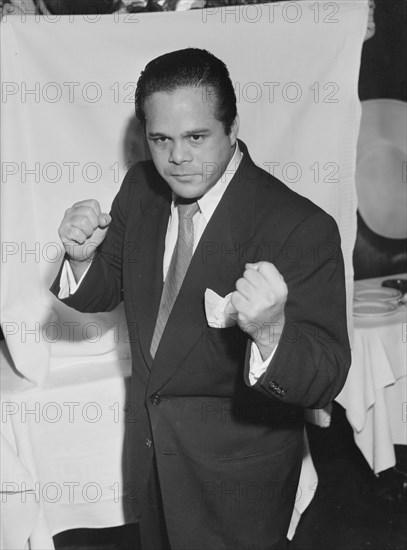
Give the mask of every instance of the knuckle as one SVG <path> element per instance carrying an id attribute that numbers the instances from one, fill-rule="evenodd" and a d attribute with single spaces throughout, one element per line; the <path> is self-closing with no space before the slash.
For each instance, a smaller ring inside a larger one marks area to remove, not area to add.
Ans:
<path id="1" fill-rule="evenodd" d="M 250 278 L 254 277 L 259 274 L 258 273 L 257 270 L 256 270 L 252 268 L 246 268 L 243 274 L 243 277 L 246 278 Z"/>
<path id="2" fill-rule="evenodd" d="M 86 227 L 87 223 L 87 218 L 84 216 L 79 216 L 75 222 L 76 227 L 80 228 L 78 229 L 83 229 Z"/>
<path id="3" fill-rule="evenodd" d="M 88 201 L 86 200 L 81 200 L 83 201 L 78 201 L 73 204 L 71 208 L 72 209 L 80 207 L 85 205 Z"/>
<path id="4" fill-rule="evenodd" d="M 82 239 L 83 239 L 84 235 L 83 231 L 77 227 L 72 227 L 71 230 L 71 235 L 75 237 L 75 239 L 79 241 Z"/>
<path id="5" fill-rule="evenodd" d="M 271 263 L 264 261 L 260 261 L 258 267 L 258 271 L 262 272 L 263 271 L 268 271 L 272 265 Z"/>
<path id="6" fill-rule="evenodd" d="M 243 283 L 244 285 L 244 280 L 243 278 L 239 278 L 236 282 L 235 286 L 238 291 L 239 289 L 239 287 L 240 289 Z"/>
<path id="7" fill-rule="evenodd" d="M 88 204 L 92 209 L 98 213 L 100 213 L 100 208 L 99 203 L 98 201 L 94 199 L 90 199 L 88 202 Z"/>

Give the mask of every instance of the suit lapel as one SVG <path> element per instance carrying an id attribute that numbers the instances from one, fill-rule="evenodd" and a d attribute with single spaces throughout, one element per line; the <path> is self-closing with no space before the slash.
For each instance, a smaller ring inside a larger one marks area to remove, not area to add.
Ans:
<path id="1" fill-rule="evenodd" d="M 166 326 L 152 366 L 147 394 L 155 393 L 167 382 L 204 334 L 207 324 L 204 307 L 204 293 L 207 287 L 223 296 L 233 291 L 235 282 L 242 274 L 242 248 L 252 236 L 255 214 L 256 177 L 248 179 L 247 174 L 251 169 L 253 175 L 257 169 L 251 160 L 245 147 L 241 144 L 244 155 L 239 167 L 218 205 L 199 242 Z M 243 265 L 245 261 L 243 253 Z"/>
<path id="2" fill-rule="evenodd" d="M 152 336 L 154 329 L 160 301 L 163 283 L 163 258 L 165 246 L 165 240 L 170 212 L 171 192 L 163 180 L 161 180 L 164 193 L 158 194 L 150 194 L 141 200 L 141 212 L 140 223 L 134 226 L 129 236 L 128 242 L 136 244 L 137 254 L 136 261 L 129 263 L 131 286 L 131 301 L 134 306 L 134 314 L 136 319 L 140 346 L 145 360 L 149 368 L 151 368 L 152 360 L 149 350 Z"/>

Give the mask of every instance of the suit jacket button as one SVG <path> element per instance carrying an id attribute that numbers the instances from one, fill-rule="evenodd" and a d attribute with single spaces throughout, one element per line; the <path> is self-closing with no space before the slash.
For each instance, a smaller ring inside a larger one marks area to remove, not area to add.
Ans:
<path id="1" fill-rule="evenodd" d="M 149 448 L 153 447 L 152 446 L 152 440 L 148 438 L 145 441 L 145 445 Z"/>
<path id="2" fill-rule="evenodd" d="M 155 406 L 156 406 L 160 403 L 161 399 L 160 398 L 158 395 L 154 395 L 151 399 L 150 402 Z"/>

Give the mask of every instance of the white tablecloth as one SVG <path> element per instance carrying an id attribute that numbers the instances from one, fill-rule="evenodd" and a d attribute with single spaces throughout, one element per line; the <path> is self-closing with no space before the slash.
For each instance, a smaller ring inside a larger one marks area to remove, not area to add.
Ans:
<path id="1" fill-rule="evenodd" d="M 12 463 L 14 467 L 2 472 L 2 489 L 12 490 L 16 494 L 28 489 L 24 504 L 24 510 L 36 505 L 38 514 L 36 522 L 31 525 L 30 548 L 45 550 L 53 547 L 51 535 L 73 528 L 100 528 L 120 525 L 133 520 L 123 503 L 122 454 L 124 427 L 124 407 L 130 362 L 114 363 L 100 361 L 93 363 L 71 365 L 53 372 L 44 388 L 29 387 L 11 368 L 6 358 L 2 355 L 1 373 L 2 377 L 2 435 L 7 442 L 13 437 L 17 450 Z M 23 464 L 29 472 L 30 479 L 21 482 L 14 474 Z M 10 521 L 20 526 L 26 520 L 26 513 L 8 517 Z M 5 510 L 12 505 L 12 498 L 3 494 L 3 506 Z"/>
<path id="2" fill-rule="evenodd" d="M 355 441 L 372 469 L 377 473 L 394 466 L 396 461 L 394 449 L 394 444 L 407 444 L 407 372 L 406 343 L 407 313 L 406 306 L 400 306 L 396 313 L 390 315 L 373 317 L 354 317 L 354 337 L 352 353 L 352 365 L 345 386 L 336 401 L 345 408 L 347 417 L 354 431 Z M 355 291 L 359 289 L 380 287 L 382 280 L 395 276 L 362 280 L 355 283 Z"/>

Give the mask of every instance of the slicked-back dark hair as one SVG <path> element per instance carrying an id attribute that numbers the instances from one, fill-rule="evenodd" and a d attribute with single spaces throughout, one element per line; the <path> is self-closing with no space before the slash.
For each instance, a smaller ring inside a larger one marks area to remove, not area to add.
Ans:
<path id="1" fill-rule="evenodd" d="M 202 87 L 202 100 L 212 102 L 214 106 L 214 115 L 216 119 L 223 123 L 226 134 L 229 135 L 237 113 L 235 92 L 226 65 L 207 50 L 195 48 L 187 48 L 162 55 L 149 62 L 141 73 L 137 83 L 135 98 L 136 116 L 145 128 L 146 120 L 144 108 L 146 99 L 155 92 L 171 92 L 180 87 Z"/>

